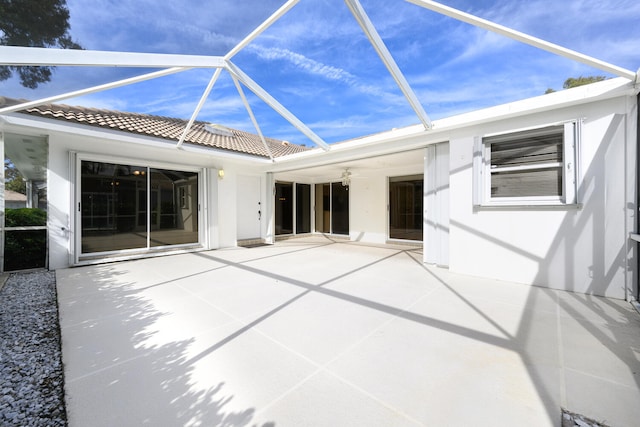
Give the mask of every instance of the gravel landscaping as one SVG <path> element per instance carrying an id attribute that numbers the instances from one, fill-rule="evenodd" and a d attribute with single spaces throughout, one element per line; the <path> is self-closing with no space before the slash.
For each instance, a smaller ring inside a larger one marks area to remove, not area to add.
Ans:
<path id="1" fill-rule="evenodd" d="M 64 401 L 64 386 L 55 280 L 55 273 L 46 271 L 10 274 L 0 292 L 0 426 L 66 426 L 67 422 Z"/>

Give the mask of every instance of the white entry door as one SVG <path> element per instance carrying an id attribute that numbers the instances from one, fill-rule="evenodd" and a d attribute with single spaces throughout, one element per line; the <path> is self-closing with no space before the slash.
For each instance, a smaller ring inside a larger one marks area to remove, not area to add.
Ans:
<path id="1" fill-rule="evenodd" d="M 261 201 L 261 177 L 239 175 L 237 183 L 237 240 L 261 238 L 261 220 L 263 213 L 263 207 Z"/>

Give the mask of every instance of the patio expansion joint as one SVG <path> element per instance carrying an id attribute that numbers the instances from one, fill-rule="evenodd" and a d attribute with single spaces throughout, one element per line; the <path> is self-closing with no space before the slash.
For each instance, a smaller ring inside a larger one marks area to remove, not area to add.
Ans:
<path id="1" fill-rule="evenodd" d="M 562 408 L 566 408 L 568 404 L 566 385 L 566 378 L 564 361 L 565 359 L 562 334 L 561 317 L 560 297 L 556 292 L 556 321 L 558 353 L 558 363 L 560 370 L 559 380 L 560 382 L 559 387 L 560 405 Z"/>
<path id="2" fill-rule="evenodd" d="M 288 352 L 310 364 L 316 369 L 285 392 L 257 411 L 256 415 L 265 411 L 298 389 L 312 378 L 323 372 L 335 378 L 344 384 L 391 411 L 418 425 L 423 424 L 391 405 L 381 400 L 375 396 L 332 371 L 327 367 L 369 338 L 382 328 L 395 320 L 403 313 L 410 313 L 410 309 L 440 289 L 441 285 L 432 288 L 404 308 L 398 308 L 395 313 L 387 313 L 389 318 L 375 327 L 368 333 L 353 343 L 339 354 L 323 364 L 320 364 L 282 342 L 275 337 L 262 331 L 257 325 L 267 318 L 289 305 L 297 301 L 305 296 L 322 289 L 323 286 L 351 274 L 349 273 L 340 275 L 317 285 L 307 287 L 304 291 L 291 298 L 284 303 L 274 307 L 256 319 L 249 322 L 245 321 L 247 317 L 241 318 L 214 304 L 179 284 L 180 288 L 236 321 L 243 325 L 237 332 L 222 340 L 210 349 L 184 362 L 186 364 L 194 363 L 199 357 L 203 357 L 240 335 L 250 330 L 262 336 Z M 401 250 L 395 252 L 391 255 L 375 261 L 376 263 L 387 258 L 395 256 L 407 251 Z M 249 261 L 240 263 L 244 264 Z"/>
<path id="3" fill-rule="evenodd" d="M 152 353 L 153 349 L 149 349 L 146 351 L 133 357 L 122 360 L 112 364 L 98 368 L 90 372 L 88 372 L 82 375 L 71 378 L 68 378 L 68 375 L 65 375 L 65 383 L 71 384 L 93 376 L 100 373 L 105 372 L 116 367 L 124 365 L 128 363 L 139 359 L 147 356 Z"/>
<path id="4" fill-rule="evenodd" d="M 605 382 L 612 385 L 629 389 L 630 390 L 637 391 L 638 389 L 637 387 L 627 384 L 612 380 L 608 377 L 599 376 L 590 372 L 574 368 L 568 367 L 564 367 L 564 370 L 572 372 Z"/>
<path id="5" fill-rule="evenodd" d="M 418 425 L 422 426 L 424 424 L 409 415 L 372 394 L 328 368 L 328 367 L 374 335 L 384 327 L 395 321 L 399 317 L 389 314 L 390 318 L 381 323 L 365 335 L 350 345 L 345 349 L 331 359 L 324 363 L 320 364 L 306 357 L 278 340 L 259 330 L 256 331 L 273 342 L 296 355 L 301 356 L 310 363 L 316 366 L 316 370 L 311 373 L 271 402 L 256 412 L 256 415 L 262 413 L 297 390 L 314 377 L 321 373 L 325 373 L 332 376 L 339 381 L 389 410 L 397 414 Z M 438 290 L 438 287 L 434 287 L 407 306 L 398 310 L 397 314 L 407 313 L 414 306 Z"/>

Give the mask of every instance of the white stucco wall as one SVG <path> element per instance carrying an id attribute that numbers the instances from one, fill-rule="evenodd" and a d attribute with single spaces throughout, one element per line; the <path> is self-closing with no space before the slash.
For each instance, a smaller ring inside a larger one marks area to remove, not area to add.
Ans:
<path id="1" fill-rule="evenodd" d="M 388 178 L 391 177 L 423 174 L 423 167 L 420 165 L 408 167 L 380 168 L 369 170 L 358 170 L 351 180 L 350 192 L 350 225 L 350 240 L 380 244 L 387 242 L 388 238 Z M 422 159 L 424 155 L 422 150 L 417 150 L 414 154 Z"/>
<path id="2" fill-rule="evenodd" d="M 449 182 L 448 223 L 437 225 L 449 230 L 448 265 L 453 272 L 619 298 L 628 298 L 636 269 L 635 246 L 628 238 L 628 234 L 635 231 L 636 197 L 636 99 L 628 94 L 599 101 L 571 103 L 572 107 L 556 108 L 551 101 L 543 109 L 539 103 L 569 95 L 559 94 L 553 98 L 546 98 L 500 107 L 501 114 L 515 118 L 498 119 L 485 112 L 474 113 L 442 122 L 443 129 L 426 132 L 406 131 L 406 138 L 394 132 L 376 137 L 383 154 L 370 145 L 357 148 L 351 155 L 360 162 L 351 177 L 349 238 L 362 242 L 385 243 L 388 236 L 388 177 L 424 174 L 425 146 L 448 141 L 449 149 Z M 48 183 L 50 269 L 69 266 L 73 259 L 74 217 L 77 206 L 73 206 L 73 166 L 69 152 L 162 166 L 206 168 L 204 212 L 208 248 L 236 246 L 237 240 L 238 175 L 249 174 L 262 177 L 264 210 L 263 237 L 272 239 L 273 208 L 272 181 L 280 179 L 277 173 L 269 174 L 270 166 L 226 157 L 175 149 L 173 144 L 141 139 L 114 133 L 112 138 L 101 137 L 103 131 L 87 130 L 85 126 L 66 128 L 53 120 L 29 120 L 23 131 L 49 137 Z M 473 205 L 474 174 L 473 169 L 474 138 L 489 134 L 542 126 L 576 119 L 584 119 L 579 166 L 579 206 L 539 207 L 478 208 Z M 333 181 L 350 162 L 350 154 L 344 149 L 335 155 L 334 168 L 329 161 L 321 164 L 316 175 L 289 176 L 287 181 L 312 183 Z M 386 162 L 384 156 L 392 153 L 394 149 L 412 155 L 406 163 Z M 312 161 L 286 165 L 293 172 L 315 166 Z M 508 113 L 527 106 L 538 112 Z M 8 131 L 21 133 L 20 124 L 12 123 Z M 221 167 L 226 173 L 222 180 L 216 173 Z"/>
<path id="3" fill-rule="evenodd" d="M 626 200 L 625 187 L 634 185 L 635 170 L 628 170 L 624 151 L 632 149 L 632 138 L 625 142 L 627 100 L 623 97 L 603 102 L 528 116 L 523 118 L 492 123 L 452 135 L 450 142 L 451 195 L 450 240 L 450 269 L 455 272 L 618 298 L 625 298 L 625 275 L 628 267 L 627 252 L 629 210 L 634 208 L 635 200 Z M 472 203 L 473 175 L 472 161 L 474 137 L 489 133 L 500 132 L 584 117 L 581 151 L 579 186 L 578 193 L 582 207 L 496 208 L 474 208 Z"/>
<path id="4" fill-rule="evenodd" d="M 387 205 L 387 177 L 381 170 L 379 175 L 371 176 L 360 175 L 352 178 L 349 193 L 350 219 L 350 239 L 357 241 L 375 243 L 385 243 L 388 234 Z"/>
<path id="5" fill-rule="evenodd" d="M 206 227 L 204 243 L 210 248 L 234 246 L 236 242 L 235 220 L 236 216 L 236 198 L 235 177 L 240 166 L 228 160 L 214 158 L 197 153 L 177 150 L 168 145 L 164 148 L 153 145 L 141 145 L 133 144 L 129 141 L 116 141 L 53 131 L 49 133 L 48 207 L 49 241 L 49 265 L 52 270 L 73 264 L 74 236 L 74 209 L 71 205 L 74 196 L 73 181 L 74 166 L 70 158 L 70 152 L 75 152 L 82 156 L 95 157 L 102 160 L 119 159 L 164 167 L 208 169 L 208 179 L 204 175 L 202 182 L 205 186 L 200 191 L 207 201 L 201 199 L 204 215 L 200 227 Z M 225 168 L 225 179 L 217 179 L 217 168 Z"/>

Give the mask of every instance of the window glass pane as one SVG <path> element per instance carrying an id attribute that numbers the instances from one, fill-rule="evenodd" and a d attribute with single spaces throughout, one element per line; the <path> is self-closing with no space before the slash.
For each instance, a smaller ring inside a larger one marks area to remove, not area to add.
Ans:
<path id="1" fill-rule="evenodd" d="M 563 160 L 564 125 L 484 138 L 484 143 L 489 144 L 490 158 L 491 196 L 496 198 L 507 197 L 513 198 L 522 197 L 561 197 L 563 193 Z"/>
<path id="2" fill-rule="evenodd" d="M 496 172 L 491 174 L 491 197 L 524 197 L 547 196 L 562 196 L 562 172 L 561 168 L 552 168 L 550 169 L 530 170 L 506 172 Z"/>
<path id="3" fill-rule="evenodd" d="M 337 234 L 349 234 L 349 186 L 343 186 L 342 183 L 331 183 L 331 209 L 332 229 L 332 233 Z"/>
<path id="4" fill-rule="evenodd" d="M 311 186 L 308 184 L 296 184 L 296 233 L 311 233 Z"/>
<path id="5" fill-rule="evenodd" d="M 150 247 L 194 243 L 198 243 L 198 172 L 189 172 L 150 168 L 150 186 L 151 190 L 150 205 Z"/>
<path id="6" fill-rule="evenodd" d="M 275 222 L 275 235 L 292 234 L 293 232 L 293 183 L 276 183 Z"/>
<path id="7" fill-rule="evenodd" d="M 389 179 L 389 237 L 395 239 L 399 239 L 423 241 L 423 180 L 421 176 L 419 177 L 394 177 Z"/>
<path id="8" fill-rule="evenodd" d="M 147 184 L 146 167 L 86 161 L 81 161 L 81 195 L 82 253 L 88 253 L 139 248 L 145 248 L 147 244 L 147 232 L 146 215 L 138 215 L 146 210 L 146 190 Z"/>
<path id="9" fill-rule="evenodd" d="M 322 233 L 330 233 L 330 188 L 329 184 L 315 184 L 315 231 Z"/>
<path id="10" fill-rule="evenodd" d="M 519 140 L 514 142 L 494 144 L 491 145 L 491 168 L 504 167 L 521 166 L 562 162 L 562 134 L 561 134 L 540 139 L 531 139 Z"/>

